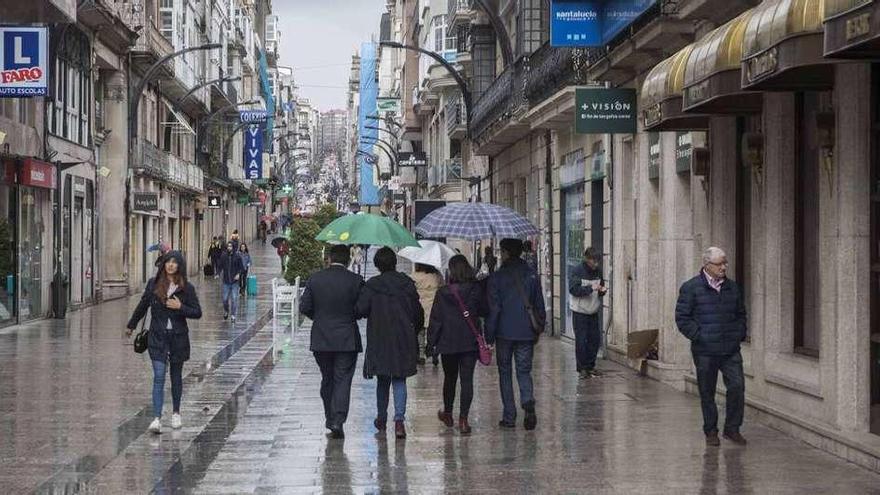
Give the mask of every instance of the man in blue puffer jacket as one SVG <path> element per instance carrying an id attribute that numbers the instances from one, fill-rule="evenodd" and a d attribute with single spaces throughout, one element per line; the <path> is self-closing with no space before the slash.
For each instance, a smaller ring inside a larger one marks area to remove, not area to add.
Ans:
<path id="1" fill-rule="evenodd" d="M 697 376 L 707 444 L 711 446 L 720 446 L 717 427 L 718 415 L 715 399 L 718 371 L 722 374 L 727 391 L 724 437 L 739 445 L 745 445 L 746 441 L 738 431 L 743 421 L 745 397 L 744 390 L 744 377 L 740 344 L 747 335 L 746 310 L 741 290 L 735 282 L 727 278 L 728 262 L 724 251 L 716 247 L 710 247 L 703 253 L 703 267 L 701 273 L 681 286 L 675 312 L 676 322 L 680 332 L 690 340 Z"/>
<path id="2" fill-rule="evenodd" d="M 546 314 L 540 280 L 521 257 L 524 243 L 516 239 L 504 239 L 500 242 L 501 254 L 501 267 L 489 277 L 488 290 L 490 311 L 486 324 L 486 339 L 489 344 L 496 344 L 496 351 L 501 395 L 503 406 L 503 417 L 499 424 L 503 428 L 514 428 L 517 413 L 513 385 L 513 365 L 515 361 L 517 380 L 520 391 L 520 399 L 525 415 L 523 424 L 526 430 L 534 430 L 537 424 L 532 373 L 534 347 L 545 326 Z"/>

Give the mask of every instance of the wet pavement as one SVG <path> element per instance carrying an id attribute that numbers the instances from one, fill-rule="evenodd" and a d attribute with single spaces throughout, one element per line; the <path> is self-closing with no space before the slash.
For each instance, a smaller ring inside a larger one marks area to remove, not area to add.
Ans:
<path id="1" fill-rule="evenodd" d="M 700 493 L 773 494 L 816 493 L 855 494 L 880 493 L 880 476 L 748 420 L 743 432 L 751 443 L 743 449 L 724 442 L 721 448 L 705 448 L 698 399 L 605 361 L 600 364 L 607 376 L 586 381 L 577 380 L 572 345 L 550 338 L 541 341 L 535 362 L 539 421 L 537 431 L 526 432 L 520 422 L 516 431 L 500 431 L 496 425 L 501 416 L 496 368 L 478 366 L 476 394 L 470 420 L 475 432 L 467 438 L 441 424 L 435 414 L 441 406 L 442 372 L 429 364 L 409 381 L 408 440 L 395 440 L 391 433 L 378 435 L 372 425 L 375 414 L 375 381 L 365 380 L 359 370 L 355 375 L 351 412 L 344 441 L 327 439 L 319 391 L 320 374 L 308 350 L 308 328 L 295 336 L 292 354 L 286 354 L 275 366 L 205 473 L 191 473 L 201 478 L 194 492 L 205 494 L 246 493 L 502 493 L 506 494 L 569 493 Z"/>
<path id="2" fill-rule="evenodd" d="M 135 355 L 120 334 L 134 301 L 116 301 L 69 315 L 67 322 L 45 321 L 0 334 L 0 493 L 417 493 L 693 493 L 782 494 L 791 493 L 880 494 L 880 476 L 748 420 L 743 431 L 751 443 L 745 449 L 724 443 L 720 449 L 704 447 L 698 399 L 607 362 L 600 363 L 607 376 L 580 382 L 574 371 L 573 348 L 569 343 L 549 338 L 540 343 L 535 364 L 539 422 L 536 432 L 516 431 L 502 431 L 496 426 L 501 414 L 496 367 L 477 367 L 476 394 L 470 420 L 475 432 L 469 438 L 443 426 L 435 416 L 441 405 L 442 371 L 429 364 L 409 381 L 408 439 L 401 441 L 375 432 L 375 381 L 355 374 L 351 412 L 344 441 L 327 439 L 319 390 L 320 374 L 308 349 L 308 321 L 271 365 L 270 280 L 279 270 L 277 259 L 269 249 L 257 256 L 261 295 L 247 302 L 235 327 L 222 321 L 216 280 L 198 281 L 205 317 L 193 327 L 193 360 L 187 365 L 183 405 L 184 429 L 156 436 L 145 432 L 150 419 L 150 371 L 147 359 Z"/>
<path id="3" fill-rule="evenodd" d="M 148 358 L 134 353 L 123 333 L 127 320 L 139 298 L 139 293 L 129 298 L 108 302 L 68 314 L 66 320 L 45 320 L 0 331 L 0 485 L 4 493 L 74 493 L 87 487 L 89 482 L 142 437 L 151 419 L 150 397 L 152 374 Z M 280 265 L 272 247 L 253 244 L 255 264 L 251 273 L 258 276 L 260 291 L 257 297 L 242 298 L 238 321 L 234 325 L 222 319 L 219 283 L 214 279 L 195 278 L 204 315 L 202 321 L 190 321 L 192 358 L 184 367 L 184 421 L 189 427 L 187 404 L 194 387 L 215 371 L 234 356 L 248 355 L 239 351 L 249 343 L 270 317 L 271 278 L 280 275 Z M 227 389 L 220 392 L 221 398 L 231 397 L 237 387 L 226 378 Z M 249 376 L 260 360 L 253 356 L 252 362 L 241 365 Z M 130 478 L 148 478 L 140 472 L 132 471 Z M 170 407 L 170 386 L 166 386 L 166 406 Z"/>

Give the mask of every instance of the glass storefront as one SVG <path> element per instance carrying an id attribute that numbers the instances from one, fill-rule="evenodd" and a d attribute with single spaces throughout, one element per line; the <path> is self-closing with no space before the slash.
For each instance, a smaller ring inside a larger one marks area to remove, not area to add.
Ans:
<path id="1" fill-rule="evenodd" d="M 584 249 L 585 214 L 584 183 L 567 188 L 562 191 L 562 204 L 563 208 L 561 221 L 562 229 L 562 255 L 563 259 L 562 268 L 562 296 L 561 301 L 563 312 L 563 335 L 573 337 L 572 316 L 569 308 L 568 279 L 569 275 L 574 268 L 582 262 Z"/>
<path id="2" fill-rule="evenodd" d="M 15 198 L 15 188 L 0 184 L 0 326 L 16 323 L 15 293 L 16 287 L 16 218 L 17 202 Z"/>
<path id="3" fill-rule="evenodd" d="M 50 224 L 49 217 L 50 191 L 43 189 L 21 186 L 19 245 L 18 255 L 20 279 L 20 295 L 18 299 L 19 319 L 23 321 L 43 316 L 45 311 L 44 300 L 48 294 L 44 294 L 44 285 L 48 286 L 43 276 L 43 268 L 45 260 L 47 246 L 43 243 L 46 236 L 46 230 Z"/>

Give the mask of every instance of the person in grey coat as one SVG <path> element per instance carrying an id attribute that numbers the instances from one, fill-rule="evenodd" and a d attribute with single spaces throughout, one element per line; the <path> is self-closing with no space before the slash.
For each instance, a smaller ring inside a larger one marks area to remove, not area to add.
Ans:
<path id="1" fill-rule="evenodd" d="M 568 286 L 575 338 L 576 367 L 581 379 L 588 379 L 595 376 L 601 376 L 601 372 L 596 369 L 596 361 L 601 342 L 601 326 L 600 321 L 601 299 L 607 292 L 602 275 L 602 271 L 599 262 L 602 255 L 594 248 L 590 247 L 585 250 L 583 262 L 572 269 L 569 275 Z"/>
<path id="2" fill-rule="evenodd" d="M 741 289 L 734 281 L 727 278 L 728 262 L 724 251 L 716 247 L 710 247 L 703 253 L 703 267 L 700 273 L 681 286 L 675 310 L 676 323 L 680 332 L 691 341 L 691 348 L 696 370 L 707 445 L 716 446 L 720 444 L 717 427 L 718 415 L 715 399 L 718 373 L 722 374 L 727 391 L 725 423 L 723 437 L 739 445 L 745 445 L 746 441 L 739 431 L 743 422 L 745 399 L 745 384 L 740 344 L 747 336 L 747 314 Z"/>
<path id="3" fill-rule="evenodd" d="M 300 304 L 300 313 L 312 320 L 310 348 L 322 373 L 321 392 L 325 415 L 325 425 L 333 438 L 344 438 L 343 426 L 348 417 L 351 387 L 358 355 L 363 349 L 357 321 L 356 307 L 363 284 L 362 278 L 347 269 L 350 253 L 348 246 L 336 245 L 331 248 L 329 254 L 330 266 L 311 275 L 306 285 Z"/>

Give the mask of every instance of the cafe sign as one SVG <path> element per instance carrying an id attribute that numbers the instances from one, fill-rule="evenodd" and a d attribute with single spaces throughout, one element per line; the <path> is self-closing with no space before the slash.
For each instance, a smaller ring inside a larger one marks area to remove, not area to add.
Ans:
<path id="1" fill-rule="evenodd" d="M 135 192 L 133 196 L 133 210 L 143 212 L 155 212 L 159 210 L 159 195 L 155 192 Z"/>
<path id="2" fill-rule="evenodd" d="M 632 134 L 637 132 L 637 112 L 636 93 L 635 89 L 625 88 L 576 88 L 575 126 L 577 134 L 602 134 L 609 133 Z"/>
<path id="3" fill-rule="evenodd" d="M 675 154 L 676 172 L 686 172 L 690 171 L 690 167 L 693 148 L 693 134 L 690 132 L 676 132 L 676 145 Z"/>
<path id="4" fill-rule="evenodd" d="M 648 175 L 649 179 L 655 179 L 659 178 L 660 172 L 661 153 L 660 136 L 660 132 L 649 132 L 648 135 L 649 156 L 648 167 Z"/>

